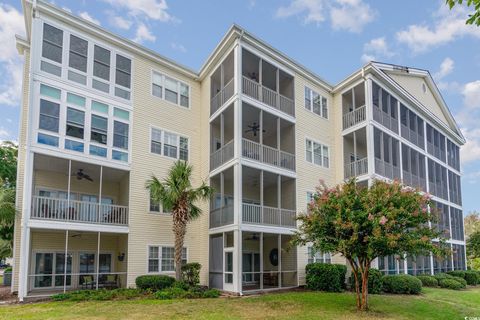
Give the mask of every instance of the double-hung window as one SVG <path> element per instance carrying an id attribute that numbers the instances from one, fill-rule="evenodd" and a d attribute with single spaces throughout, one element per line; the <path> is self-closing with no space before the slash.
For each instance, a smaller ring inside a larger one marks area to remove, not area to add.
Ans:
<path id="1" fill-rule="evenodd" d="M 150 144 L 151 148 L 151 152 L 162 155 L 172 158 L 177 159 L 188 161 L 189 153 L 188 138 L 183 136 L 178 135 L 161 129 L 151 128 L 151 139 Z"/>
<path id="2" fill-rule="evenodd" d="M 91 141 L 106 145 L 107 143 L 108 123 L 108 119 L 94 114 L 92 114 L 91 123 Z"/>
<path id="3" fill-rule="evenodd" d="M 69 62 L 69 67 L 81 71 L 85 73 L 87 72 L 87 65 L 88 45 L 88 41 L 82 39 L 74 35 L 70 35 L 70 39 Z"/>
<path id="4" fill-rule="evenodd" d="M 329 147 L 308 139 L 306 139 L 306 161 L 326 168 L 329 168 Z"/>
<path id="5" fill-rule="evenodd" d="M 48 100 L 40 99 L 40 112 L 39 127 L 40 129 L 53 132 L 58 133 L 59 129 L 59 124 L 60 104 Z"/>
<path id="6" fill-rule="evenodd" d="M 84 138 L 84 119 L 85 115 L 84 112 L 73 108 L 67 107 L 67 112 L 66 135 L 72 137 L 82 139 Z"/>
<path id="7" fill-rule="evenodd" d="M 131 86 L 131 60 L 121 55 L 117 54 L 116 57 L 115 81 L 116 85 L 115 90 L 115 95 L 122 98 L 126 99 L 130 99 L 130 94 L 129 90 Z"/>
<path id="8" fill-rule="evenodd" d="M 174 248 L 166 246 L 150 246 L 148 254 L 148 272 L 152 273 L 159 272 L 171 272 L 175 270 L 174 255 Z M 182 264 L 187 264 L 187 249 L 183 247 L 182 254 Z"/>
<path id="9" fill-rule="evenodd" d="M 114 134 L 113 145 L 114 147 L 128 150 L 128 139 L 129 125 L 125 123 L 118 121 L 114 121 Z"/>
<path id="10" fill-rule="evenodd" d="M 326 119 L 328 119 L 328 105 L 327 98 L 321 95 L 317 92 L 307 87 L 305 87 L 305 108 L 310 111 Z"/>
<path id="11" fill-rule="evenodd" d="M 63 31 L 48 24 L 44 24 L 43 29 L 43 38 L 42 53 L 42 57 L 49 59 L 60 64 L 62 63 L 63 36 Z"/>
<path id="12" fill-rule="evenodd" d="M 178 103 L 178 82 L 175 80 L 171 78 L 167 77 L 165 77 L 165 100 L 169 101 L 176 104 Z"/>
<path id="13" fill-rule="evenodd" d="M 94 48 L 94 57 L 93 72 L 93 76 L 103 80 L 110 81 L 110 51 L 99 46 L 95 45 Z M 93 78 L 92 83 L 93 88 L 106 93 L 110 93 L 110 87 L 109 83 L 106 83 Z"/>
<path id="14" fill-rule="evenodd" d="M 331 254 L 327 252 L 326 253 L 319 251 L 315 251 L 314 252 L 313 247 L 308 247 L 308 263 L 331 263 Z"/>

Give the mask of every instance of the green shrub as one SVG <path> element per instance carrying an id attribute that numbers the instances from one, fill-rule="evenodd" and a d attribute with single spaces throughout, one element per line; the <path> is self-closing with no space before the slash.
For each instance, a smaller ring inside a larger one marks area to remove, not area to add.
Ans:
<path id="1" fill-rule="evenodd" d="M 466 280 L 468 285 L 472 285 L 474 286 L 480 284 L 480 272 L 475 271 L 471 270 L 466 270 L 465 273 L 464 279 Z"/>
<path id="2" fill-rule="evenodd" d="M 383 274 L 377 269 L 373 269 L 373 268 L 369 270 L 368 287 L 368 293 L 375 294 L 379 294 L 382 292 L 383 280 L 382 282 Z M 355 291 L 355 279 L 353 273 L 350 277 L 350 287 L 352 291 Z M 359 272 L 358 274 L 359 283 L 360 287 L 360 291 L 362 290 L 362 286 L 361 275 Z"/>
<path id="3" fill-rule="evenodd" d="M 433 276 L 439 281 L 443 279 L 451 279 L 454 277 L 446 273 L 438 273 Z"/>
<path id="4" fill-rule="evenodd" d="M 143 290 L 147 290 L 156 291 L 172 287 L 175 282 L 175 278 L 165 275 L 144 275 L 136 278 L 135 282 L 137 287 Z"/>
<path id="5" fill-rule="evenodd" d="M 452 279 L 458 282 L 460 282 L 465 288 L 467 285 L 467 281 L 464 279 L 459 277 L 454 276 L 454 277 L 450 279 Z"/>
<path id="6" fill-rule="evenodd" d="M 306 266 L 306 286 L 308 289 L 315 290 L 335 292 L 339 292 L 343 290 L 345 286 L 345 281 L 346 273 L 347 269 L 345 265 L 333 264 L 315 263 L 311 263 Z"/>
<path id="7" fill-rule="evenodd" d="M 182 280 L 186 283 L 191 286 L 195 286 L 199 284 L 200 280 L 200 276 L 201 264 L 199 263 L 193 262 L 195 263 L 188 263 L 184 265 L 182 265 L 181 270 L 181 272 Z"/>
<path id="8" fill-rule="evenodd" d="M 105 290 L 107 289 L 91 290 L 82 290 L 59 294 L 53 295 L 52 299 L 56 301 L 93 301 L 116 300 L 124 300 L 136 298 L 146 295 L 142 291 L 138 289 L 128 288 L 119 288 L 121 289 Z"/>
<path id="9" fill-rule="evenodd" d="M 184 281 L 176 281 L 174 285 L 173 286 L 173 287 L 180 288 L 184 290 L 188 290 L 192 287 L 189 284 Z"/>
<path id="10" fill-rule="evenodd" d="M 455 290 L 460 290 L 466 287 L 461 283 L 453 279 L 447 278 L 443 278 L 445 279 L 440 279 L 438 282 L 440 287 L 443 288 Z"/>
<path id="11" fill-rule="evenodd" d="M 13 270 L 14 269 L 10 266 L 11 267 L 7 267 L 4 271 L 5 272 L 12 272 Z"/>
<path id="12" fill-rule="evenodd" d="M 465 271 L 461 270 L 453 270 L 455 271 L 450 271 L 446 273 L 449 274 L 449 275 L 461 278 L 465 278 Z"/>
<path id="13" fill-rule="evenodd" d="M 417 278 L 422 282 L 422 286 L 427 287 L 437 287 L 438 285 L 438 280 L 434 276 L 426 275 L 418 275 Z"/>
<path id="14" fill-rule="evenodd" d="M 399 274 L 397 275 L 387 275 L 383 277 L 383 290 L 388 293 L 399 294 L 420 294 L 422 286 L 422 282 L 417 278 L 413 276 L 406 274 Z"/>
<path id="15" fill-rule="evenodd" d="M 181 299 L 186 299 L 209 298 L 218 298 L 220 295 L 220 291 L 213 289 L 209 289 L 205 287 L 196 286 L 186 290 L 179 287 L 173 287 L 164 289 L 155 293 L 155 298 L 160 300 Z"/>

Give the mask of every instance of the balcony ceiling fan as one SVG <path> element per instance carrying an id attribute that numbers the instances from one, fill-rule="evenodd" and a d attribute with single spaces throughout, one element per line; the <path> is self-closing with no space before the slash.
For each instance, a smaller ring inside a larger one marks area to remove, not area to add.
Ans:
<path id="1" fill-rule="evenodd" d="M 248 125 L 246 126 L 250 129 L 245 130 L 245 134 L 246 133 L 252 132 L 254 137 L 256 137 L 258 132 L 260 131 L 260 125 L 255 122 L 254 121 L 252 125 Z M 267 132 L 265 131 L 267 130 L 262 130 L 263 133 Z"/>
<path id="2" fill-rule="evenodd" d="M 85 179 L 91 182 L 93 182 L 93 179 L 87 174 L 83 172 L 83 169 L 78 169 L 78 171 L 72 176 L 76 176 L 77 180 L 81 180 Z"/>

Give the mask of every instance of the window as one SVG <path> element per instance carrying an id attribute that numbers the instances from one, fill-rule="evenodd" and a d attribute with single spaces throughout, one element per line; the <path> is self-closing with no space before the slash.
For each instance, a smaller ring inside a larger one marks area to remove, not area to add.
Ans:
<path id="1" fill-rule="evenodd" d="M 160 203 L 155 201 L 154 200 L 151 193 L 150 192 L 149 205 L 149 211 L 151 212 L 160 213 Z"/>
<path id="2" fill-rule="evenodd" d="M 189 108 L 190 87 L 186 84 L 169 77 L 161 74 L 157 72 L 153 72 L 152 77 L 152 95 L 187 108 Z"/>
<path id="3" fill-rule="evenodd" d="M 327 98 L 323 97 L 323 96 L 307 87 L 305 87 L 305 108 L 310 111 L 321 116 L 322 117 L 326 119 L 328 119 L 328 109 Z"/>
<path id="4" fill-rule="evenodd" d="M 225 265 L 224 269 L 225 273 L 225 277 L 224 282 L 227 283 L 233 283 L 233 252 L 228 251 L 230 252 L 225 252 Z"/>
<path id="5" fill-rule="evenodd" d="M 40 133 L 38 133 L 37 140 L 37 141 L 39 144 L 43 144 L 51 146 L 58 147 L 59 143 L 59 141 L 58 137 L 56 137 Z"/>
<path id="6" fill-rule="evenodd" d="M 453 142 L 448 139 L 447 140 L 447 154 L 448 164 L 452 167 L 457 170 L 460 170 L 460 162 L 459 147 L 453 143 Z"/>
<path id="7" fill-rule="evenodd" d="M 405 106 L 406 105 L 400 104 L 401 116 L 401 133 L 402 137 L 406 139 L 420 148 L 424 149 L 424 122 L 422 118 L 421 118 L 412 111 Z"/>
<path id="8" fill-rule="evenodd" d="M 169 157 L 186 161 L 188 161 L 189 152 L 188 139 L 187 137 L 182 136 L 162 130 L 153 128 L 151 130 L 151 152 Z M 163 149 L 161 148 L 163 143 Z"/>
<path id="9" fill-rule="evenodd" d="M 129 125 L 125 123 L 117 121 L 114 121 L 114 133 L 113 146 L 119 148 L 120 148 L 128 150 L 128 137 Z"/>
<path id="10" fill-rule="evenodd" d="M 94 141 L 106 145 L 107 143 L 108 122 L 107 118 L 92 114 L 91 123 L 91 141 Z"/>
<path id="11" fill-rule="evenodd" d="M 69 136 L 81 139 L 85 138 L 84 137 L 84 112 L 69 107 L 68 109 L 67 107 L 67 118 L 66 131 L 66 135 Z"/>
<path id="12" fill-rule="evenodd" d="M 317 165 L 322 166 L 326 168 L 329 168 L 329 147 L 313 141 L 312 141 L 308 139 L 306 141 L 306 161 L 309 162 L 313 163 Z"/>
<path id="13" fill-rule="evenodd" d="M 400 178 L 399 151 L 399 144 L 398 140 L 389 135 L 378 128 L 374 127 L 374 145 L 375 167 L 375 172 L 378 174 L 391 179 Z M 402 154 L 402 158 L 406 156 Z"/>
<path id="14" fill-rule="evenodd" d="M 148 253 L 148 272 L 169 272 L 175 270 L 174 257 L 174 248 L 172 247 L 150 246 Z M 183 247 L 182 254 L 182 264 L 187 264 L 187 249 Z"/>
<path id="15" fill-rule="evenodd" d="M 70 41 L 69 62 L 69 66 L 75 69 L 87 73 L 87 63 L 88 45 L 87 41 L 77 37 L 73 35 L 70 35 Z"/>
<path id="16" fill-rule="evenodd" d="M 427 149 L 428 153 L 432 155 L 441 161 L 446 162 L 446 153 L 445 136 L 438 131 L 429 124 L 427 122 Z"/>
<path id="17" fill-rule="evenodd" d="M 460 205 L 462 204 L 461 193 L 461 187 L 460 176 L 449 170 L 448 173 L 449 196 L 449 201 L 457 204 Z"/>
<path id="18" fill-rule="evenodd" d="M 116 57 L 116 84 L 128 88 L 130 88 L 131 82 L 131 60 L 122 56 L 117 54 Z"/>
<path id="19" fill-rule="evenodd" d="M 397 99 L 392 96 L 388 91 L 382 88 L 377 84 L 374 81 L 372 86 L 373 94 L 373 119 L 385 127 L 397 133 L 398 133 L 398 108 Z"/>
<path id="20" fill-rule="evenodd" d="M 324 253 L 320 251 L 315 252 L 313 249 L 313 247 L 308 247 L 308 263 L 317 263 L 315 262 L 322 263 L 331 263 L 331 254 L 327 252 L 328 253 Z"/>
<path id="21" fill-rule="evenodd" d="M 61 64 L 62 62 L 63 35 L 63 31 L 48 24 L 43 24 L 43 36 L 42 55 L 43 57 L 51 60 Z"/>
<path id="22" fill-rule="evenodd" d="M 40 102 L 40 109 L 39 128 L 45 130 L 58 133 L 59 129 L 59 120 L 60 104 L 52 102 L 47 100 L 41 99 Z"/>
<path id="23" fill-rule="evenodd" d="M 94 58 L 93 75 L 102 79 L 109 81 L 110 79 L 110 51 L 99 46 L 95 45 L 94 48 Z"/>

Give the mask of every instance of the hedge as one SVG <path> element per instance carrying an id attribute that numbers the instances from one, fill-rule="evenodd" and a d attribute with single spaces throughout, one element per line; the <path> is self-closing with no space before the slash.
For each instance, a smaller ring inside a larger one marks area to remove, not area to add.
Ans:
<path id="1" fill-rule="evenodd" d="M 472 285 L 474 286 L 480 284 L 480 274 L 478 271 L 470 270 L 466 270 L 465 273 L 464 279 L 466 280 L 468 285 Z"/>
<path id="2" fill-rule="evenodd" d="M 181 270 L 181 274 L 182 280 L 190 286 L 195 286 L 199 284 L 200 282 L 200 275 L 201 265 L 200 263 L 192 262 L 194 263 L 189 263 L 182 265 Z"/>
<path id="3" fill-rule="evenodd" d="M 373 268 L 369 270 L 368 285 L 368 293 L 375 294 L 379 294 L 382 292 L 383 280 L 382 282 L 383 274 L 377 269 Z M 353 273 L 352 273 L 350 277 L 350 289 L 355 292 L 355 279 Z M 359 281 L 360 291 L 362 290 L 362 286 L 361 275 L 362 274 L 358 273 L 358 277 Z"/>
<path id="4" fill-rule="evenodd" d="M 399 274 L 395 275 L 387 275 L 383 277 L 383 290 L 388 293 L 399 294 L 420 294 L 422 287 L 422 282 L 417 278 L 413 276 L 406 274 Z"/>
<path id="5" fill-rule="evenodd" d="M 465 287 L 467 286 L 467 281 L 463 278 L 458 277 L 454 276 L 453 278 L 450 278 L 460 283 Z"/>
<path id="6" fill-rule="evenodd" d="M 440 287 L 448 289 L 457 290 L 464 289 L 465 287 L 463 284 L 453 279 L 447 278 L 446 278 L 438 281 Z"/>
<path id="7" fill-rule="evenodd" d="M 176 280 L 172 277 L 165 275 L 144 275 L 136 278 L 135 282 L 137 287 L 143 290 L 147 290 L 156 291 L 171 287 L 173 286 Z"/>
<path id="8" fill-rule="evenodd" d="M 314 290 L 335 292 L 339 292 L 343 290 L 345 286 L 345 281 L 347 269 L 345 265 L 335 264 L 315 263 L 311 263 L 306 266 L 306 287 L 309 289 Z"/>
<path id="9" fill-rule="evenodd" d="M 190 289 L 186 290 L 179 287 L 173 287 L 164 289 L 155 293 L 155 298 L 160 300 L 181 299 L 185 299 L 208 298 L 216 298 L 220 296 L 220 291 L 216 289 L 209 289 L 206 287 L 202 287 L 199 286 L 195 287 L 191 287 Z"/>
<path id="10" fill-rule="evenodd" d="M 437 287 L 438 285 L 438 281 L 434 276 L 426 275 L 418 275 L 417 278 L 422 282 L 422 286 L 429 287 Z"/>
<path id="11" fill-rule="evenodd" d="M 463 278 L 464 280 L 465 276 L 465 271 L 461 270 L 453 270 L 455 271 L 450 271 L 446 273 L 449 274 L 449 275 L 461 278 Z"/>

